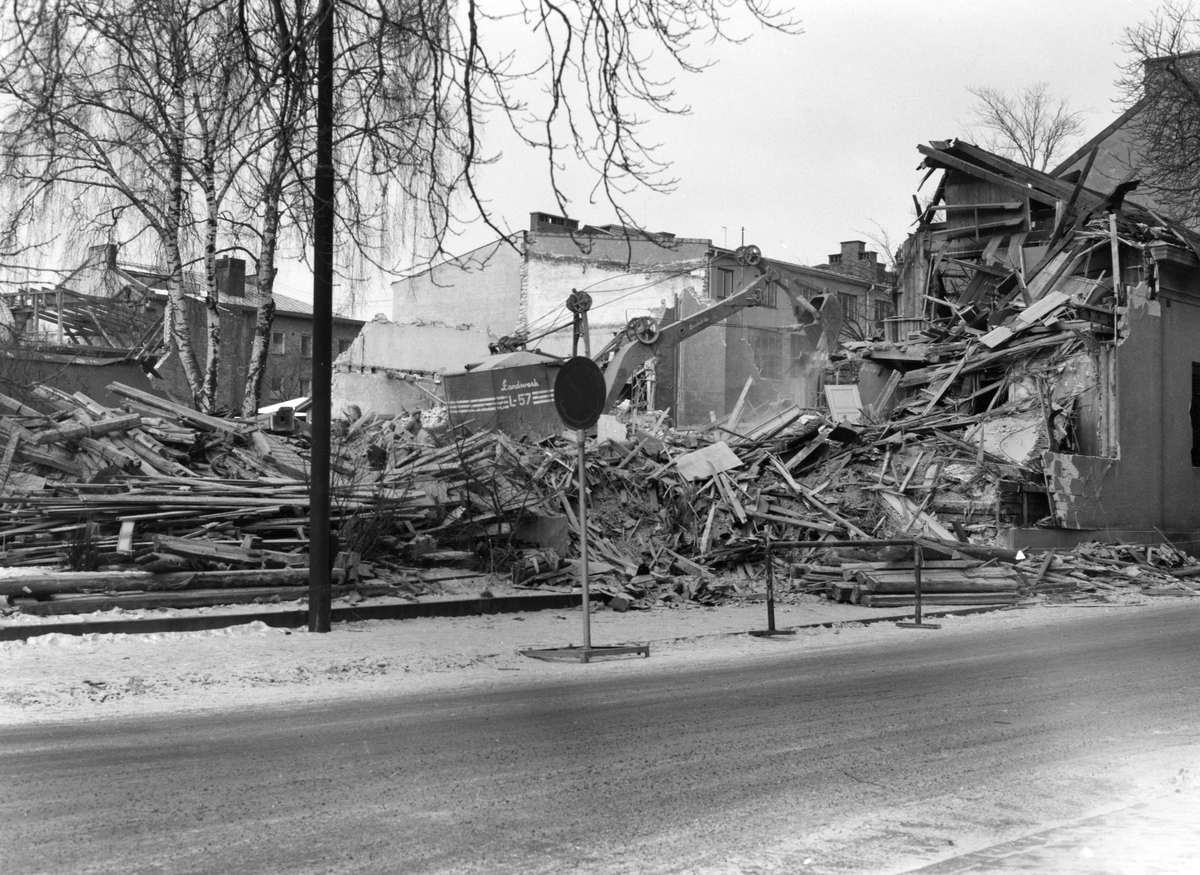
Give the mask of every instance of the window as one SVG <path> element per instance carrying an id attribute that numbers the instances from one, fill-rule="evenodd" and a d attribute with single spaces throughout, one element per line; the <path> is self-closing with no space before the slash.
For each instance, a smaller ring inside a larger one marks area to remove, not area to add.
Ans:
<path id="1" fill-rule="evenodd" d="M 747 329 L 748 335 L 747 339 L 751 346 L 755 363 L 762 377 L 769 380 L 781 380 L 783 376 L 783 336 L 780 332 L 760 329 Z"/>
<path id="2" fill-rule="evenodd" d="M 307 397 L 311 395 L 311 391 L 312 383 L 311 379 L 300 378 L 299 383 L 299 393 L 301 397 Z"/>
<path id="3" fill-rule="evenodd" d="M 802 334 L 798 333 L 789 334 L 789 346 L 790 358 L 792 362 L 796 362 L 804 358 L 810 351 L 807 347 L 806 337 Z"/>
<path id="4" fill-rule="evenodd" d="M 343 339 L 337 339 L 337 350 L 338 356 L 349 350 L 353 342 L 351 339 Z"/>
<path id="5" fill-rule="evenodd" d="M 300 355 L 304 358 L 312 358 L 312 336 L 302 334 L 300 337 Z"/>
<path id="6" fill-rule="evenodd" d="M 282 355 L 286 352 L 285 333 L 281 331 L 272 331 L 270 341 L 270 353 Z"/>
<path id="7" fill-rule="evenodd" d="M 733 284 L 734 272 L 728 269 L 718 268 L 717 273 L 714 291 L 715 297 L 722 299 L 727 298 L 733 293 Z"/>
<path id="8" fill-rule="evenodd" d="M 842 308 L 844 320 L 851 321 L 857 320 L 858 316 L 857 309 L 857 299 L 855 295 L 846 293 L 839 293 L 838 295 Z"/>
<path id="9" fill-rule="evenodd" d="M 892 302 L 880 299 L 874 300 L 875 319 L 874 321 L 881 324 L 887 319 L 892 317 L 893 311 Z"/>
<path id="10" fill-rule="evenodd" d="M 777 307 L 779 285 L 776 281 L 768 282 L 763 292 L 762 306 L 773 308 Z"/>

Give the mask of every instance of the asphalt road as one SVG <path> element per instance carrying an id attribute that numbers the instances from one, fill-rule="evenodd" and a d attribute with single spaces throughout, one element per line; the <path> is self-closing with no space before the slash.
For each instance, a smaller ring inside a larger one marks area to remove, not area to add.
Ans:
<path id="1" fill-rule="evenodd" d="M 1200 739 L 1200 611 L 1189 606 L 1170 613 L 1129 611 L 1056 626 L 950 638 L 915 630 L 902 647 L 870 646 L 830 653 L 780 650 L 781 656 L 684 672 L 645 671 L 601 678 L 578 666 L 559 683 L 508 684 L 495 691 L 339 701 L 326 707 L 9 728 L 0 747 L 0 873 L 456 872 L 503 873 L 620 872 L 895 872 L 1123 804 L 1196 762 Z"/>

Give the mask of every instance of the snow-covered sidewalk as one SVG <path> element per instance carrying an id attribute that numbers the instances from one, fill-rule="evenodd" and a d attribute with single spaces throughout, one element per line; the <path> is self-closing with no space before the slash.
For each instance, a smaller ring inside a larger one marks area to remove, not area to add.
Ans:
<path id="1" fill-rule="evenodd" d="M 548 662 L 521 655 L 522 649 L 578 646 L 583 640 L 580 608 L 520 613 L 338 624 L 327 634 L 273 628 L 259 622 L 212 631 L 133 634 L 41 635 L 22 641 L 0 643 L 0 724 L 113 717 L 195 710 L 279 706 L 333 698 L 603 676 L 615 672 L 669 672 L 702 664 L 771 657 L 786 651 L 812 651 L 874 643 L 902 647 L 934 635 L 997 634 L 1014 625 L 1067 623 L 1114 612 L 1180 609 L 1181 599 L 1133 600 L 1114 606 L 1009 609 L 936 619 L 942 626 L 937 632 L 903 629 L 892 622 L 902 610 L 874 610 L 805 596 L 798 604 L 776 605 L 776 628 L 799 630 L 792 636 L 762 639 L 746 633 L 766 628 L 766 607 L 760 602 L 714 607 L 676 607 L 619 613 L 602 608 L 591 612 L 592 646 L 650 642 L 650 658 L 624 656 L 590 662 Z"/>

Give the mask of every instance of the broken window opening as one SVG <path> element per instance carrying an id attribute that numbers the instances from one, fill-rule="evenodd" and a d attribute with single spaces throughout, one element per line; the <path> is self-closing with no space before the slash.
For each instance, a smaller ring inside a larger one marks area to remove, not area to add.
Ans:
<path id="1" fill-rule="evenodd" d="M 802 334 L 798 333 L 789 334 L 789 350 L 790 358 L 794 364 L 805 357 L 809 351 L 806 337 Z"/>
<path id="2" fill-rule="evenodd" d="M 1077 399 L 1073 397 L 1067 399 L 1060 404 L 1051 402 L 1049 420 L 1051 439 L 1051 449 L 1056 452 L 1066 454 L 1079 454 L 1081 449 Z"/>
<path id="3" fill-rule="evenodd" d="M 733 290 L 734 273 L 731 269 L 718 268 L 714 293 L 715 297 L 721 299 L 727 298 L 732 294 Z"/>
<path id="4" fill-rule="evenodd" d="M 762 378 L 770 380 L 783 380 L 783 335 L 774 331 L 752 328 L 747 330 L 747 340 L 751 347 L 755 364 L 759 371 Z"/>
<path id="5" fill-rule="evenodd" d="M 638 412 L 647 412 L 655 409 L 655 391 L 657 383 L 656 368 L 656 360 L 652 358 L 643 365 L 630 379 L 622 391 L 621 400 L 627 399 L 631 402 L 632 409 Z"/>

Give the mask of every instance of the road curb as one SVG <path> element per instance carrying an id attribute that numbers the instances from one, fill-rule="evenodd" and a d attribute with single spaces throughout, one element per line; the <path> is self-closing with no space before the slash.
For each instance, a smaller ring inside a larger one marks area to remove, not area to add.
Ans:
<path id="1" fill-rule="evenodd" d="M 0 627 L 0 642 L 25 640 L 43 635 L 130 634 L 206 631 L 260 622 L 275 628 L 302 628 L 308 625 L 308 610 L 258 611 L 232 614 L 84 621 Z M 533 611 L 572 609 L 582 604 L 579 593 L 443 600 L 411 603 L 333 608 L 331 612 L 332 623 L 345 623 L 369 620 L 400 620 L 433 617 L 460 617 Z M 853 623 L 864 625 L 905 620 L 913 615 L 906 614 L 823 621 L 787 627 L 793 629 L 832 628 Z M 927 618 L 982 613 L 1003 609 L 995 605 L 923 613 Z M 724 632 L 687 636 L 693 638 L 748 634 L 744 632 Z M 602 601 L 606 598 L 602 593 L 592 593 L 592 602 Z M 662 639 L 668 641 L 685 639 Z"/>
<path id="2" fill-rule="evenodd" d="M 148 633 L 204 631 L 260 622 L 275 628 L 301 628 L 308 625 L 308 610 L 256 611 L 232 614 L 105 620 L 89 620 L 74 622 L 0 627 L 0 642 L 21 640 L 53 633 L 69 635 L 102 634 L 144 634 Z M 370 620 L 400 620 L 427 617 L 452 617 L 576 608 L 582 603 L 579 593 L 440 600 L 436 601 L 332 608 L 331 619 L 335 624 Z M 603 600 L 602 594 L 592 594 L 592 601 Z"/>

